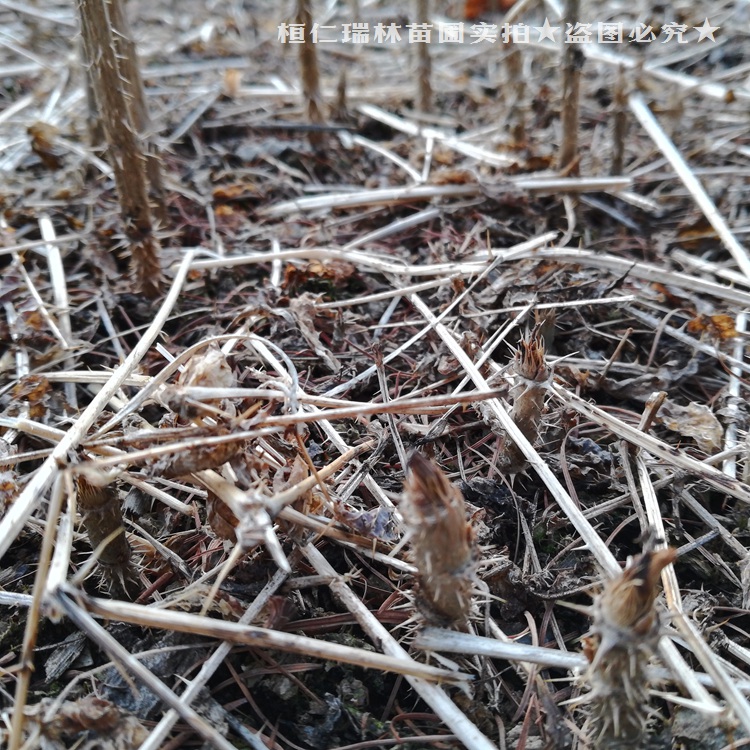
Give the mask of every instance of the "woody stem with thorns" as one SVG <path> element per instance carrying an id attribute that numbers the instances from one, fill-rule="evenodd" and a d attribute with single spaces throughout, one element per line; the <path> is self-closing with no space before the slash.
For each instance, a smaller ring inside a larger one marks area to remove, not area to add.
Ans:
<path id="1" fill-rule="evenodd" d="M 118 34 L 126 34 L 125 30 L 116 28 L 113 22 L 124 17 L 122 9 L 117 7 L 121 0 L 78 0 L 77 4 L 86 58 L 95 98 L 101 113 L 101 118 L 121 209 L 121 216 L 131 255 L 132 269 L 138 291 L 150 298 L 159 296 L 162 276 L 159 260 L 159 243 L 155 235 L 147 185 L 146 168 L 147 158 L 139 144 L 133 98 L 128 94 L 137 81 L 125 82 L 127 70 L 134 71 L 132 62 L 124 71 L 121 55 L 130 49 L 116 44 L 115 39 Z"/>

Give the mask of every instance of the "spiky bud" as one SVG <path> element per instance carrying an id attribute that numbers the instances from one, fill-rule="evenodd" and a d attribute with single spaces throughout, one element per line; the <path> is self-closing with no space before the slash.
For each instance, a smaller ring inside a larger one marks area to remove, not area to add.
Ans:
<path id="1" fill-rule="evenodd" d="M 464 625 L 469 617 L 474 570 L 473 533 L 467 520 L 463 495 L 436 465 L 416 452 L 409 459 L 403 497 L 400 507 L 407 528 L 411 534 L 414 562 L 418 570 L 418 607 L 427 620 L 435 624 Z"/>
<path id="2" fill-rule="evenodd" d="M 593 747 L 603 750 L 616 750 L 642 747 L 649 713 L 649 687 L 645 669 L 659 642 L 660 618 L 655 605 L 661 571 L 675 559 L 677 553 L 672 547 L 644 552 L 633 559 L 619 576 L 608 583 L 593 602 L 591 628 L 584 642 L 584 652 L 591 663 L 584 678 L 591 688 L 585 699 L 588 716 L 585 731 Z"/>

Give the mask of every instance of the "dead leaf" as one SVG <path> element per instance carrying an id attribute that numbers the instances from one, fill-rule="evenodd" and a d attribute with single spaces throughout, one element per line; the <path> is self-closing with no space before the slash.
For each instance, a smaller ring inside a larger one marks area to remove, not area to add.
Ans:
<path id="1" fill-rule="evenodd" d="M 235 68 L 229 68 L 224 72 L 222 88 L 222 94 L 229 99 L 233 99 L 237 97 L 240 90 L 243 72 Z"/>
<path id="2" fill-rule="evenodd" d="M 378 507 L 367 510 L 361 510 L 344 501 L 337 501 L 334 506 L 334 516 L 337 521 L 351 530 L 359 536 L 389 543 L 399 538 L 398 522 L 393 512 L 383 507 Z"/>
<path id="3" fill-rule="evenodd" d="M 735 320 L 732 316 L 723 314 L 715 315 L 699 315 L 688 322 L 687 327 L 688 332 L 693 333 L 707 334 L 713 338 L 723 341 L 737 337 L 738 333 L 735 327 Z"/>
<path id="4" fill-rule="evenodd" d="M 235 183 L 237 184 L 226 185 L 215 188 L 213 192 L 213 197 L 215 201 L 240 201 L 245 199 L 258 197 L 257 187 L 251 183 Z"/>
<path id="5" fill-rule="evenodd" d="M 232 369 L 224 354 L 214 342 L 203 351 L 196 354 L 189 359 L 175 386 L 164 386 L 158 397 L 159 402 L 186 420 L 213 411 L 204 407 L 210 405 L 232 413 L 233 406 L 228 400 L 216 399 L 208 399 L 201 401 L 191 398 L 185 389 L 190 387 L 231 388 L 236 385 L 236 379 Z"/>
<path id="6" fill-rule="evenodd" d="M 135 716 L 119 708 L 115 704 L 94 695 L 89 695 L 74 701 L 66 701 L 49 717 L 48 712 L 53 703 L 52 699 L 44 699 L 41 703 L 28 707 L 26 711 L 27 724 L 35 728 L 44 739 L 43 747 L 49 750 L 67 750 L 70 746 L 83 749 L 94 748 L 101 750 L 134 750 L 145 741 L 149 733 Z"/>
<path id="7" fill-rule="evenodd" d="M 206 520 L 216 536 L 221 539 L 233 542 L 236 542 L 236 534 L 235 530 L 239 522 L 236 516 L 226 504 L 214 493 L 209 491 L 206 501 L 206 509 L 207 513 Z"/>
<path id="8" fill-rule="evenodd" d="M 45 167 L 51 170 L 59 170 L 62 166 L 62 152 L 54 142 L 58 133 L 58 129 L 48 123 L 38 121 L 27 127 L 27 132 L 31 140 L 31 147 L 34 153 L 37 154 Z"/>
<path id="9" fill-rule="evenodd" d="M 48 379 L 43 376 L 37 375 L 28 375 L 13 388 L 12 392 L 14 400 L 19 401 L 25 401 L 28 406 L 29 417 L 36 420 L 42 420 L 48 411 L 49 394 L 51 387 Z"/>
<path id="10" fill-rule="evenodd" d="M 671 430 L 677 432 L 685 437 L 693 438 L 698 446 L 708 454 L 713 454 L 721 448 L 723 436 L 723 428 L 715 415 L 707 406 L 692 402 L 685 407 L 666 399 L 656 416 L 656 421 Z"/>
<path id="11" fill-rule="evenodd" d="M 231 432 L 231 428 L 224 425 L 218 425 L 206 434 L 207 438 L 227 436 L 226 441 L 205 444 L 197 442 L 188 449 L 183 449 L 161 456 L 157 459 L 146 464 L 148 474 L 152 476 L 161 476 L 165 478 L 173 478 L 208 469 L 216 469 L 237 456 L 244 451 L 248 440 L 241 438 L 232 440 L 228 437 Z"/>
<path id="12" fill-rule="evenodd" d="M 282 288 L 297 287 L 307 283 L 312 280 L 327 281 L 336 284 L 341 284 L 356 275 L 357 269 L 354 264 L 336 259 L 315 259 L 302 266 L 287 264 Z"/>
<path id="13" fill-rule="evenodd" d="M 490 13 L 504 12 L 510 9 L 514 4 L 515 0 L 465 0 L 463 16 L 467 20 L 476 20 Z"/>

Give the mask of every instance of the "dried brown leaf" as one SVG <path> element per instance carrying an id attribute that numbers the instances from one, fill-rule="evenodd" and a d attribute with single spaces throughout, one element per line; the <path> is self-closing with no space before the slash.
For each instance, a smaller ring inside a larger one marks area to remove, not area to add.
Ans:
<path id="1" fill-rule="evenodd" d="M 657 422 L 685 437 L 693 438 L 698 446 L 707 453 L 712 454 L 721 449 L 724 431 L 721 424 L 716 416 L 707 405 L 692 402 L 686 406 L 679 405 L 667 399 L 662 405 L 656 416 Z"/>
<path id="2" fill-rule="evenodd" d="M 48 712 L 53 701 L 46 699 L 34 706 L 30 706 L 26 711 L 27 725 L 36 725 L 43 739 L 44 747 L 50 750 L 65 750 L 70 747 L 93 748 L 100 750 L 134 750 L 147 739 L 149 732 L 133 715 L 119 708 L 110 702 L 92 695 L 88 695 L 75 701 L 66 701 L 53 713 Z"/>
<path id="3" fill-rule="evenodd" d="M 38 121 L 27 127 L 27 132 L 31 140 L 31 147 L 35 154 L 37 154 L 45 167 L 51 170 L 59 170 L 62 166 L 62 151 L 54 142 L 59 130 L 52 125 L 41 121 Z"/>
<path id="4" fill-rule="evenodd" d="M 699 315 L 688 322 L 687 327 L 687 331 L 691 333 L 705 333 L 712 337 L 721 341 L 734 338 L 738 335 L 735 325 L 735 320 L 733 316 L 722 314 L 715 315 Z"/>
<path id="5" fill-rule="evenodd" d="M 230 508 L 214 493 L 209 491 L 206 500 L 206 520 L 216 536 L 221 539 L 236 542 L 236 528 L 239 522 L 237 518 Z"/>

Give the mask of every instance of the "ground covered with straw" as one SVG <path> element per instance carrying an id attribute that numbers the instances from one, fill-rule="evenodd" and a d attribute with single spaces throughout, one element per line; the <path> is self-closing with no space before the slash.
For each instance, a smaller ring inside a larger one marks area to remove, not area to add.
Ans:
<path id="1" fill-rule="evenodd" d="M 158 231 L 163 294 L 148 301 L 135 288 L 108 153 L 88 147 L 88 111 L 73 3 L 20 4 L 0 1 L 0 263 L 2 267 L 0 333 L 0 746 L 12 748 L 454 748 L 741 748 L 750 734 L 750 559 L 746 317 L 750 296 L 748 175 L 750 171 L 748 6 L 741 2 L 581 3 L 579 20 L 593 24 L 594 41 L 566 58 L 561 40 L 536 42 L 545 18 L 564 29 L 558 4 L 521 1 L 503 16 L 456 4 L 394 6 L 383 2 L 312 4 L 321 39 L 340 38 L 345 22 L 369 22 L 368 44 L 317 43 L 320 99 L 309 101 L 310 61 L 278 33 L 295 11 L 260 2 L 128 2 L 164 177 L 166 213 Z M 477 41 L 468 30 L 480 21 L 529 25 L 531 44 Z M 465 21 L 464 44 L 437 43 L 439 20 Z M 409 44 L 406 23 L 434 22 L 432 44 Z M 623 22 L 623 43 L 597 43 L 598 22 Z M 376 24 L 401 25 L 402 43 L 375 42 Z M 570 59 L 580 71 L 580 106 L 568 94 Z M 651 43 L 627 38 L 640 22 L 660 35 Z M 664 40 L 671 22 L 686 25 L 685 44 Z"/>

